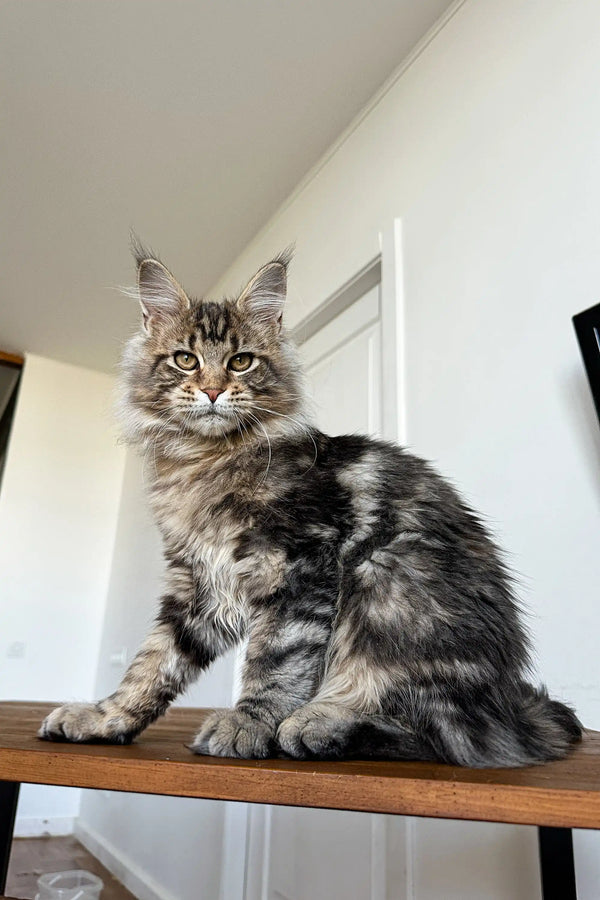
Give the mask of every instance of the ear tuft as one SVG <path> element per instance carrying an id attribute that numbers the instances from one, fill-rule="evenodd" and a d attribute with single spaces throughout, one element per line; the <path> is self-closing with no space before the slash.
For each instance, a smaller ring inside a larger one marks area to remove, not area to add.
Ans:
<path id="1" fill-rule="evenodd" d="M 144 326 L 147 331 L 151 330 L 154 323 L 168 320 L 189 307 L 189 300 L 184 290 L 167 268 L 152 254 L 143 247 L 137 238 L 132 236 L 131 247 L 138 269 L 138 283 L 139 299 L 142 309 Z"/>
<path id="2" fill-rule="evenodd" d="M 286 298 L 287 286 L 287 270 L 293 254 L 293 247 L 289 247 L 259 270 L 242 291 L 238 300 L 238 306 L 250 317 L 259 323 L 265 325 L 281 327 L 283 307 Z"/>

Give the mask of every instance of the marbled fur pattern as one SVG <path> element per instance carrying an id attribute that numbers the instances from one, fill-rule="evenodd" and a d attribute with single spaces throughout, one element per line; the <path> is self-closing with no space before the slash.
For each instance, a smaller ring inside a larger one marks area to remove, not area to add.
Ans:
<path id="1" fill-rule="evenodd" d="M 125 434 L 146 453 L 151 503 L 164 539 L 168 581 L 155 626 L 114 694 L 97 704 L 66 704 L 47 717 L 39 734 L 47 739 L 129 741 L 165 710 L 173 698 L 220 654 L 247 637 L 242 693 L 234 710 L 215 710 L 192 742 L 196 753 L 260 758 L 279 752 L 299 758 L 420 758 L 473 766 L 519 766 L 564 756 L 582 732 L 572 711 L 527 683 L 528 649 L 510 581 L 498 551 L 475 514 L 427 463 L 392 445 L 361 436 L 327 437 L 309 424 L 295 350 L 280 325 L 288 258 L 283 255 L 259 271 L 238 299 L 215 303 L 192 301 L 163 266 L 138 252 L 140 291 L 145 327 L 128 346 L 123 367 L 122 416 Z M 246 373 L 231 372 L 227 361 L 240 352 L 255 354 Z M 173 361 L 176 351 L 197 355 L 199 367 L 183 373 Z M 203 390 L 222 390 L 214 404 Z"/>

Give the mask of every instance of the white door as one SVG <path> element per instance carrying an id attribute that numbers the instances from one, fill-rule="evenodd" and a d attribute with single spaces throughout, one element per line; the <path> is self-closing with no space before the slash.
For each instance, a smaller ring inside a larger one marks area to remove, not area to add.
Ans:
<path id="1" fill-rule="evenodd" d="M 327 434 L 334 435 L 356 432 L 381 435 L 381 349 L 380 288 L 377 284 L 301 346 L 301 353 L 314 405 L 318 427 Z"/>
<path id="2" fill-rule="evenodd" d="M 247 900 L 307 900 L 377 900 L 385 895 L 376 887 L 384 876 L 381 856 L 385 853 L 384 843 L 383 818 L 361 813 L 271 806 L 263 814 L 266 818 L 260 860 L 262 872 L 260 893 L 253 886 L 252 876 L 248 883 Z M 356 432 L 378 435 L 381 431 L 381 401 L 382 389 L 380 288 L 377 284 L 302 345 L 301 350 L 315 406 L 316 420 L 321 430 L 331 435 Z"/>

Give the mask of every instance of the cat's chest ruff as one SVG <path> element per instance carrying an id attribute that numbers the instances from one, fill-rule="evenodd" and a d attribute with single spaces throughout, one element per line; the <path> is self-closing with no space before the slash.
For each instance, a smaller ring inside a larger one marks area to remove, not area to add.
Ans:
<path id="1" fill-rule="evenodd" d="M 194 575 L 198 584 L 215 603 L 228 607 L 243 607 L 245 611 L 250 602 L 267 598 L 283 584 L 288 567 L 287 557 L 284 551 L 276 547 L 265 549 L 249 549 L 241 555 L 239 551 L 239 540 L 242 532 L 234 532 L 228 540 L 221 530 L 214 535 L 205 539 L 195 552 Z"/>
<path id="2" fill-rule="evenodd" d="M 248 541 L 256 527 L 252 517 L 243 515 L 222 502 L 227 490 L 219 483 L 206 478 L 183 479 L 153 492 L 153 506 L 160 527 L 168 543 L 186 558 L 192 567 L 198 587 L 211 599 L 211 603 L 231 612 L 238 611 L 254 598 L 268 596 L 281 584 L 286 568 L 286 554 L 277 547 L 266 551 L 253 549 L 252 540 Z M 242 538 L 247 549 L 241 555 L 240 546 Z M 233 485 L 229 481 L 228 494 Z"/>
<path id="3" fill-rule="evenodd" d="M 217 547 L 232 546 L 243 531 L 241 519 L 222 505 L 223 498 L 231 486 L 232 478 L 225 473 L 205 470 L 200 465 L 196 467 L 181 467 L 166 471 L 151 486 L 151 504 L 158 524 L 167 542 L 177 546 L 189 559 L 198 560 L 202 547 L 212 543 Z"/>

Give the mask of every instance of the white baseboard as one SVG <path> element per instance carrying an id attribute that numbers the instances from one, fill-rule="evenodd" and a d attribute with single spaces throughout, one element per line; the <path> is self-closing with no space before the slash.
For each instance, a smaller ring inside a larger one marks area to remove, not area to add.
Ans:
<path id="1" fill-rule="evenodd" d="M 35 817 L 21 817 L 17 816 L 13 834 L 17 838 L 25 838 L 47 836 L 64 836 L 73 834 L 74 829 L 75 817 L 71 816 L 58 816 L 45 818 Z"/>
<path id="2" fill-rule="evenodd" d="M 80 819 L 76 819 L 74 826 L 74 835 L 88 851 L 100 861 L 138 900 L 179 900 L 169 892 L 97 832 L 86 824 Z"/>

